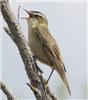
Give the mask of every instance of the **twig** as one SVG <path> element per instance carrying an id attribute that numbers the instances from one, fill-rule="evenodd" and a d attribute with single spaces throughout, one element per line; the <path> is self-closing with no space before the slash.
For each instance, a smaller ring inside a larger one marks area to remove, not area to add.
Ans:
<path id="1" fill-rule="evenodd" d="M 41 92 L 39 90 L 28 83 L 26 83 L 31 89 L 38 97 L 39 98 L 43 99 L 41 97 Z"/>
<path id="2" fill-rule="evenodd" d="M 18 11 L 18 22 L 19 24 L 19 19 L 20 7 L 22 6 L 19 6 Z"/>
<path id="3" fill-rule="evenodd" d="M 0 80 L 0 85 L 2 90 L 6 95 L 8 99 L 9 100 L 17 100 L 17 99 L 13 94 L 11 91 L 1 79 Z"/>

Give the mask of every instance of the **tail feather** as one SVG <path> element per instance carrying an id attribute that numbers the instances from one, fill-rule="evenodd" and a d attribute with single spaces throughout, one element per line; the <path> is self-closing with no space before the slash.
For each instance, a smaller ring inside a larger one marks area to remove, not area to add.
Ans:
<path id="1" fill-rule="evenodd" d="M 71 95 L 71 92 L 67 81 L 66 76 L 65 74 L 61 77 L 66 86 L 70 95 Z M 63 77 L 64 78 L 62 78 L 62 77 Z"/>
<path id="2" fill-rule="evenodd" d="M 59 61 L 56 61 L 56 65 L 55 68 L 58 73 L 65 84 L 67 88 L 70 95 L 71 95 L 71 92 L 66 78 L 64 67 Z"/>
<path id="3" fill-rule="evenodd" d="M 61 74 L 59 70 L 58 73 L 60 76 L 62 80 L 65 84 L 67 88 L 70 95 L 71 95 L 71 92 L 66 78 L 65 71 L 62 75 L 62 72 Z"/>

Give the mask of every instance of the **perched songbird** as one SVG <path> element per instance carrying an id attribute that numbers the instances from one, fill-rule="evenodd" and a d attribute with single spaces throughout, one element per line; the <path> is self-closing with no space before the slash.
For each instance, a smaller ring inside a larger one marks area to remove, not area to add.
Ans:
<path id="1" fill-rule="evenodd" d="M 48 22 L 46 16 L 41 13 L 37 11 L 29 11 L 25 10 L 29 15 L 29 17 L 27 18 L 23 18 L 27 20 L 28 26 L 28 35 L 29 45 L 36 58 L 41 62 L 51 67 L 52 69 L 52 73 L 54 69 L 55 70 L 56 70 L 67 87 L 68 90 L 70 95 L 71 95 L 70 89 L 67 81 L 65 73 L 66 71 L 64 64 L 62 60 L 59 48 L 55 40 L 50 33 L 48 29 Z"/>

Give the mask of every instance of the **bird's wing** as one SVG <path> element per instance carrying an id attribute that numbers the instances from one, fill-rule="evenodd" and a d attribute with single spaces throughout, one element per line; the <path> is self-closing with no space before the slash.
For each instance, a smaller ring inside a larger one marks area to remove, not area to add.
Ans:
<path id="1" fill-rule="evenodd" d="M 50 33 L 48 35 L 45 29 L 40 27 L 37 27 L 36 30 L 36 32 L 35 32 L 38 39 L 42 45 L 47 55 L 52 62 L 52 63 L 56 65 L 58 69 L 61 74 L 64 74 L 66 70 L 62 60 L 58 45 L 57 44 L 53 37 L 52 37 Z"/>

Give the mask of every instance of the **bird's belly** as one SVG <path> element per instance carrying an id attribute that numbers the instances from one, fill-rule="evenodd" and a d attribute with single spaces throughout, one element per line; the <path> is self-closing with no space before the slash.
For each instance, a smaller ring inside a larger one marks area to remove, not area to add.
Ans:
<path id="1" fill-rule="evenodd" d="M 31 41 L 29 38 L 29 45 L 32 51 L 37 58 L 40 58 L 38 60 L 43 63 L 48 65 L 51 63 L 49 59 L 44 50 L 43 46 L 35 39 L 35 40 L 31 38 Z M 48 62 L 49 64 L 45 63 Z"/>

